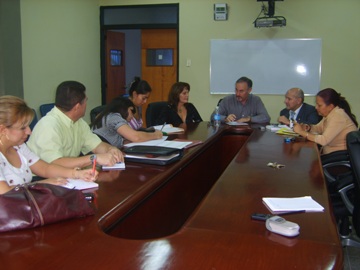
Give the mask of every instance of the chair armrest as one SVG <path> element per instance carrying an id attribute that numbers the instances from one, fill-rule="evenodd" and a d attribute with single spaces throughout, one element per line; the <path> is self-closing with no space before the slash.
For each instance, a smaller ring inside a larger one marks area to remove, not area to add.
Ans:
<path id="1" fill-rule="evenodd" d="M 344 187 L 337 192 L 339 192 L 342 199 L 346 207 L 350 213 L 353 213 L 354 208 L 353 201 L 352 203 L 347 195 L 349 190 L 354 189 L 354 183 L 352 183 L 348 185 Z"/>

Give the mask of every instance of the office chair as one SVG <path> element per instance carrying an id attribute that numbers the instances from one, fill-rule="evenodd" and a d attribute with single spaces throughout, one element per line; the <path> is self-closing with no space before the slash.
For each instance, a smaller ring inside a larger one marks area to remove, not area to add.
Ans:
<path id="1" fill-rule="evenodd" d="M 352 235 L 342 239 L 343 246 L 351 246 L 355 247 L 360 248 L 360 131 L 354 131 L 347 134 L 347 138 L 346 138 L 350 161 L 353 174 L 354 182 L 353 181 L 354 191 L 353 210 L 351 214 L 352 222 L 352 227 L 356 236 Z"/>
<path id="2" fill-rule="evenodd" d="M 98 106 L 94 108 L 90 111 L 90 115 L 91 123 L 93 123 L 93 122 L 98 114 L 99 114 L 105 109 L 106 105 L 102 105 Z"/>
<path id="3" fill-rule="evenodd" d="M 149 127 L 156 125 L 156 120 L 159 116 L 164 107 L 166 107 L 168 103 L 164 101 L 158 101 L 160 102 L 155 102 L 149 103 L 149 104 L 146 110 L 146 126 Z"/>
<path id="4" fill-rule="evenodd" d="M 29 126 L 32 131 L 34 127 L 38 121 L 37 115 L 35 109 L 33 109 L 34 113 L 34 117 L 32 121 Z"/>
<path id="5" fill-rule="evenodd" d="M 29 126 L 31 130 L 31 132 L 38 121 L 37 115 L 35 109 L 31 109 L 34 111 L 34 117 L 32 121 Z M 24 141 L 27 142 L 30 136 L 28 136 L 28 138 Z"/>
<path id="6" fill-rule="evenodd" d="M 45 116 L 48 112 L 52 110 L 55 105 L 54 103 L 47 103 L 49 104 L 44 104 L 40 105 L 39 110 L 40 108 L 40 111 L 41 117 Z"/>
<path id="7" fill-rule="evenodd" d="M 351 232 L 349 215 L 353 212 L 354 204 L 354 183 L 352 169 L 351 167 L 349 154 L 347 150 L 340 151 L 336 151 L 329 154 L 322 155 L 321 159 L 324 175 L 326 181 L 330 199 L 337 222 L 338 226 L 338 231 L 342 238 L 349 236 Z"/>
<path id="8" fill-rule="evenodd" d="M 352 177 L 352 171 L 350 163 L 349 154 L 347 150 L 343 150 L 339 151 L 336 151 L 329 154 L 322 155 L 321 158 L 322 165 L 324 174 L 330 193 L 332 193 L 334 187 L 340 179 L 344 179 L 350 176 Z"/>

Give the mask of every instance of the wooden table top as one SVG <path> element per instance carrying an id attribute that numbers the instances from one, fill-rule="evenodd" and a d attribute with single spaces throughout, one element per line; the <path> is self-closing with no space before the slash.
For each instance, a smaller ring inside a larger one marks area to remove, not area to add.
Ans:
<path id="1" fill-rule="evenodd" d="M 238 128 L 223 126 L 218 130 L 204 122 L 189 126 L 184 134 L 170 136 L 192 140 L 202 140 L 204 144 L 188 149 L 181 160 L 168 166 L 158 166 L 133 163 L 126 163 L 126 170 L 102 172 L 99 178 L 99 189 L 95 191 L 96 214 L 90 217 L 71 220 L 38 228 L 0 234 L 0 264 L 2 269 L 96 269 L 343 269 L 343 256 L 334 218 L 331 213 L 327 192 L 316 145 L 310 142 L 301 141 L 285 144 L 284 138 L 271 132 L 258 129 Z M 250 220 L 253 212 L 270 213 L 262 202 L 262 197 L 295 197 L 310 195 L 325 208 L 324 212 L 287 215 L 285 219 L 298 223 L 300 227 L 300 236 L 289 238 L 266 231 L 265 222 Z M 276 162 L 286 165 L 281 169 L 273 169 L 266 166 L 268 162 Z"/>

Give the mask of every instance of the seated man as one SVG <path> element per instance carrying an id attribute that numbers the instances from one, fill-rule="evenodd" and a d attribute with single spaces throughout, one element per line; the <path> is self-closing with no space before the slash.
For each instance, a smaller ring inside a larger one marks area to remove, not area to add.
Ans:
<path id="1" fill-rule="evenodd" d="M 75 81 L 65 81 L 58 86 L 56 92 L 55 107 L 37 123 L 27 143 L 28 147 L 42 159 L 48 162 L 72 168 L 89 166 L 95 158 L 98 165 L 107 165 L 111 166 L 118 162 L 123 161 L 124 158 L 122 153 L 119 149 L 101 141 L 96 135 L 92 133 L 88 124 L 82 119 L 86 110 L 87 99 L 84 85 Z M 79 157 L 80 153 L 86 155 Z M 89 152 L 94 153 L 89 156 Z"/>
<path id="2" fill-rule="evenodd" d="M 299 123 L 310 124 L 317 124 L 321 119 L 314 106 L 304 103 L 304 92 L 299 88 L 291 88 L 286 92 L 285 99 L 284 104 L 285 102 L 286 108 L 281 111 L 278 120 L 279 123 L 287 125 L 292 126 L 291 118 L 295 120 Z"/>
<path id="3" fill-rule="evenodd" d="M 270 123 L 270 117 L 263 103 L 259 97 L 251 94 L 252 88 L 252 80 L 246 77 L 242 77 L 236 81 L 235 86 L 235 93 L 222 99 L 219 105 L 219 112 L 221 116 L 221 120 L 227 122 L 231 122 L 235 121 L 239 122 L 260 123 Z"/>

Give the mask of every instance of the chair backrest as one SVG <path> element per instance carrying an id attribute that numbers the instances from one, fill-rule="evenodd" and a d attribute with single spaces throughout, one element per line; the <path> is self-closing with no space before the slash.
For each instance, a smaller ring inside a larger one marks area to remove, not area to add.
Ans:
<path id="1" fill-rule="evenodd" d="M 53 103 L 47 103 L 49 104 L 44 104 L 40 105 L 39 110 L 40 108 L 40 111 L 41 117 L 45 116 L 48 112 L 52 110 L 52 108 L 56 105 Z"/>
<path id="2" fill-rule="evenodd" d="M 33 109 L 34 113 L 34 117 L 32 121 L 29 126 L 32 131 L 34 127 L 38 121 L 37 115 L 35 109 Z"/>
<path id="3" fill-rule="evenodd" d="M 106 105 L 102 105 L 98 106 L 94 108 L 90 111 L 90 116 L 91 122 L 92 124 L 98 114 L 102 112 L 105 109 Z"/>
<path id="4" fill-rule="evenodd" d="M 146 126 L 149 127 L 154 126 L 155 124 L 156 119 L 158 118 L 163 108 L 167 106 L 168 103 L 165 101 L 158 101 L 160 102 L 155 102 L 149 103 L 147 108 L 146 111 Z"/>
<path id="5" fill-rule="evenodd" d="M 352 169 L 355 176 L 355 180 L 356 180 L 359 187 L 360 187 L 360 131 L 354 131 L 347 134 L 347 138 L 346 139 L 347 143 L 347 147 L 350 159 Z"/>
<path id="6" fill-rule="evenodd" d="M 349 154 L 351 164 L 354 176 L 354 182 L 355 188 L 354 209 L 352 219 L 355 231 L 358 236 L 360 236 L 360 131 L 355 131 L 348 133 L 346 139 L 347 143 L 347 147 Z"/>

